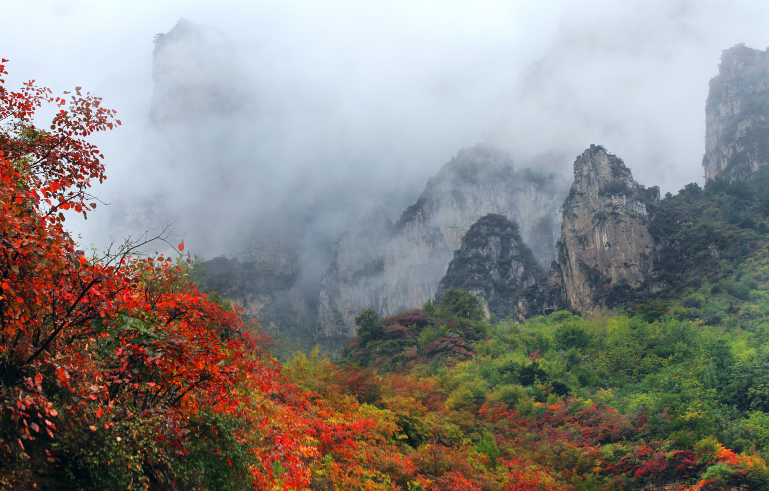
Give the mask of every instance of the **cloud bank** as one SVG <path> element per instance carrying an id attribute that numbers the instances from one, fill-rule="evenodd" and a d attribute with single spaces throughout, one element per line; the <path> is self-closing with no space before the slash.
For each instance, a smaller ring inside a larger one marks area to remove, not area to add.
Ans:
<path id="1" fill-rule="evenodd" d="M 720 51 L 740 42 L 763 49 L 768 43 L 769 6 L 759 2 L 668 1 L 590 2 L 378 2 L 140 2 L 51 1 L 33 0 L 4 7 L 4 28 L 0 34 L 1 56 L 11 59 L 9 83 L 12 87 L 31 77 L 59 92 L 80 85 L 104 97 L 106 106 L 117 108 L 125 126 L 97 139 L 107 157 L 109 181 L 101 193 L 105 201 L 129 199 L 137 192 L 161 192 L 181 218 L 177 230 L 208 256 L 234 248 L 226 230 L 263 235 L 288 234 L 327 257 L 334 239 L 356 217 L 383 207 L 393 219 L 417 197 L 427 178 L 460 149 L 484 141 L 508 150 L 519 164 L 568 174 L 574 157 L 591 143 L 602 144 L 625 160 L 639 182 L 674 192 L 693 180 L 702 183 L 701 157 L 704 151 L 704 108 L 709 78 L 716 74 Z M 194 101 L 176 123 L 167 120 L 162 124 L 173 145 L 159 145 L 150 108 L 161 108 L 165 95 L 153 82 L 153 36 L 170 31 L 181 17 L 205 28 L 199 50 L 177 54 L 179 80 L 187 69 L 200 80 L 209 79 L 216 101 Z M 108 220 L 103 208 L 84 224 L 71 224 L 87 241 L 104 242 Z M 278 214 L 284 223 L 278 229 L 266 218 Z"/>

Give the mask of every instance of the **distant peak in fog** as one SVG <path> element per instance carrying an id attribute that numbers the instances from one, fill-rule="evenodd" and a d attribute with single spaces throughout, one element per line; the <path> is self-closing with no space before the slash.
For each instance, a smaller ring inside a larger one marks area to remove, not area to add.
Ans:
<path id="1" fill-rule="evenodd" d="M 246 112 L 252 108 L 254 101 L 253 84 L 245 74 L 236 55 L 234 46 L 220 30 L 203 24 L 196 24 L 182 17 L 168 33 L 155 35 L 154 43 L 152 76 L 155 85 L 148 123 L 150 127 L 161 128 L 165 125 L 183 122 L 189 124 L 202 118 L 225 117 Z"/>

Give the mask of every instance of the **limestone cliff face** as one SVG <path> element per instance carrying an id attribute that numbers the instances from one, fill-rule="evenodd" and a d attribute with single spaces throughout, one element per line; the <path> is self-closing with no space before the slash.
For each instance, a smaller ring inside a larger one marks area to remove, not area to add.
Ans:
<path id="1" fill-rule="evenodd" d="M 218 257 L 203 263 L 203 271 L 196 280 L 204 290 L 214 291 L 243 309 L 246 316 L 257 319 L 263 327 L 276 334 L 287 329 L 295 331 L 312 325 L 315 319 L 314 302 L 311 292 L 306 292 L 298 285 L 299 273 L 297 253 L 293 248 L 278 240 L 263 240 L 251 245 L 251 249 L 243 252 L 239 259 L 235 258 Z"/>
<path id="2" fill-rule="evenodd" d="M 518 299 L 524 288 L 534 285 L 535 281 L 542 275 L 542 269 L 531 251 L 521 238 L 516 224 L 501 215 L 491 214 L 483 217 L 473 224 L 462 239 L 460 248 L 456 250 L 445 275 L 439 284 L 435 299 L 438 300 L 449 287 L 453 287 L 471 292 L 482 301 L 487 315 L 493 314 L 500 318 L 519 315 L 518 306 Z"/>
<path id="3" fill-rule="evenodd" d="M 769 49 L 765 51 L 755 50 L 741 44 L 723 51 L 718 75 L 710 80 L 710 89 L 706 105 L 706 152 L 703 158 L 706 179 L 712 179 L 718 176 L 733 179 L 739 179 L 747 177 L 757 170 L 759 166 L 769 163 Z"/>
<path id="4" fill-rule="evenodd" d="M 337 334 L 352 334 L 347 326 L 354 326 L 354 318 L 362 310 L 361 305 L 379 305 L 379 297 L 383 291 L 382 274 L 384 270 L 384 250 L 392 235 L 394 225 L 384 211 L 377 211 L 367 216 L 351 231 L 346 232 L 340 237 L 334 259 L 329 269 L 322 277 L 318 303 L 318 322 L 321 327 L 320 334 L 327 336 Z"/>
<path id="5" fill-rule="evenodd" d="M 647 228 L 648 219 L 645 199 L 659 199 L 659 188 L 644 189 L 635 182 L 630 171 L 621 160 L 600 146 L 592 146 L 577 158 L 574 165 L 574 182 L 564 204 L 559 257 L 551 280 L 561 287 L 568 301 L 574 309 L 584 312 L 592 312 L 600 308 L 607 293 L 616 288 L 638 289 L 644 285 L 651 270 L 653 249 L 653 240 Z"/>
<path id="6" fill-rule="evenodd" d="M 321 335 L 354 334 L 354 315 L 366 308 L 374 308 L 380 315 L 389 316 L 408 309 L 421 307 L 428 299 L 433 299 L 455 250 L 460 249 L 462 238 L 478 219 L 491 213 L 501 215 L 519 224 L 522 238 L 535 252 L 536 260 L 547 265 L 555 258 L 555 248 L 560 226 L 559 206 L 566 190 L 556 179 L 526 171 L 515 172 L 511 159 L 499 151 L 487 147 L 478 146 L 462 151 L 429 180 L 418 201 L 404 212 L 387 237 L 385 232 L 365 231 L 354 232 L 340 240 L 336 257 L 328 273 L 324 276 L 319 305 L 319 331 Z M 362 241 L 367 252 L 364 259 L 352 261 L 363 237 L 372 237 Z M 386 238 L 381 244 L 372 245 L 381 238 Z"/>
<path id="7" fill-rule="evenodd" d="M 159 231 L 167 224 L 173 223 L 175 233 L 183 233 L 192 250 L 210 257 L 222 253 L 236 223 L 232 211 L 238 201 L 233 192 L 239 179 L 243 179 L 243 169 L 250 167 L 252 134 L 245 134 L 245 123 L 254 119 L 256 96 L 250 88 L 254 86 L 237 55 L 237 51 L 223 33 L 214 28 L 180 19 L 173 29 L 155 37 L 152 71 L 154 88 L 142 145 L 141 158 L 135 164 L 135 171 L 125 177 L 122 186 L 114 190 L 110 200 L 119 205 L 109 208 L 109 233 L 116 237 L 139 236 L 148 230 Z"/>

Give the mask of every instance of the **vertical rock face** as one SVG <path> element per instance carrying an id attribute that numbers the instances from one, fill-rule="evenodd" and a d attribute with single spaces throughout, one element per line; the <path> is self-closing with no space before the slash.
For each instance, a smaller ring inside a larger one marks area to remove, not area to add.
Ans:
<path id="1" fill-rule="evenodd" d="M 206 290 L 217 291 L 225 298 L 242 308 L 247 316 L 257 319 L 263 327 L 274 333 L 278 333 L 289 328 L 293 330 L 312 325 L 315 313 L 313 307 L 315 301 L 296 284 L 300 274 L 296 251 L 278 240 L 264 240 L 253 244 L 251 249 L 242 253 L 240 259 L 219 257 L 203 262 L 203 274 L 195 280 Z"/>
<path id="2" fill-rule="evenodd" d="M 574 182 L 563 206 L 563 222 L 561 232 L 561 247 L 554 277 L 556 282 L 561 282 L 563 290 L 572 307 L 583 312 L 593 312 L 603 305 L 602 299 L 615 288 L 627 288 L 636 289 L 644 285 L 652 265 L 653 241 L 647 229 L 648 218 L 645 203 L 646 199 L 659 199 L 659 191 L 656 187 L 646 190 L 635 182 L 630 171 L 619 158 L 606 152 L 602 146 L 592 146 L 577 158 L 574 165 Z"/>
<path id="3" fill-rule="evenodd" d="M 450 286 L 471 292 L 482 301 L 487 315 L 493 314 L 500 318 L 518 315 L 518 297 L 523 289 L 534 284 L 542 274 L 542 269 L 531 251 L 521 238 L 516 224 L 501 215 L 491 214 L 483 217 L 473 224 L 462 239 L 460 249 L 456 250 L 445 275 L 439 284 L 435 297 L 437 301 Z"/>
<path id="4" fill-rule="evenodd" d="M 710 80 L 710 89 L 706 105 L 706 152 L 703 158 L 706 179 L 712 179 L 718 176 L 733 179 L 739 179 L 747 177 L 756 171 L 759 166 L 769 163 L 769 50 L 763 51 L 747 48 L 743 43 L 723 51 L 718 75 Z"/>
<path id="5" fill-rule="evenodd" d="M 174 223 L 174 231 L 185 234 L 186 241 L 195 251 L 210 256 L 221 253 L 231 238 L 231 230 L 240 225 L 241 218 L 249 208 L 241 205 L 253 201 L 243 197 L 244 171 L 253 168 L 252 128 L 247 125 L 256 115 L 255 86 L 232 44 L 215 28 L 180 19 L 173 29 L 155 37 L 152 72 L 154 88 L 142 145 L 141 159 L 135 163 L 136 168 L 115 191 L 111 201 L 126 204 L 110 208 L 110 227 L 112 235 L 121 236 L 127 232 L 136 237 L 149 229 L 158 229 L 159 224 Z M 237 215 L 231 211 L 238 207 L 242 210 Z"/>
<path id="6" fill-rule="evenodd" d="M 354 315 L 366 308 L 374 308 L 380 315 L 389 316 L 411 308 L 421 307 L 427 300 L 433 299 L 455 251 L 460 248 L 462 238 L 478 219 L 490 213 L 498 214 L 519 223 L 522 239 L 534 249 L 537 260 L 544 265 L 554 260 L 560 222 L 559 207 L 566 190 L 556 179 L 527 171 L 515 172 L 511 159 L 499 151 L 481 145 L 462 151 L 429 180 L 418 201 L 404 212 L 389 234 L 379 228 L 354 232 L 340 240 L 336 257 L 328 273 L 323 277 L 319 305 L 319 335 L 354 334 Z M 352 260 L 361 246 L 368 251 L 362 259 Z"/>
<path id="7" fill-rule="evenodd" d="M 348 326 L 354 326 L 354 318 L 361 310 L 360 305 L 378 305 L 380 295 L 383 290 L 382 275 L 384 271 L 384 250 L 393 233 L 393 224 L 384 211 L 377 211 L 364 218 L 360 224 L 351 231 L 345 232 L 340 238 L 333 262 L 322 278 L 318 302 L 318 322 L 321 327 L 320 334 L 327 336 L 338 334 L 352 334 Z"/>

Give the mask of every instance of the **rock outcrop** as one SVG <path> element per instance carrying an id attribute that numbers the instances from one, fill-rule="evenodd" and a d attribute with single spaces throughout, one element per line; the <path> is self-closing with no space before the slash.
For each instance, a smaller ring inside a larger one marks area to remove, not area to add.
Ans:
<path id="1" fill-rule="evenodd" d="M 278 240 L 264 240 L 254 244 L 251 251 L 245 251 L 241 258 L 218 257 L 203 263 L 202 271 L 196 275 L 195 280 L 204 291 L 215 291 L 244 310 L 246 316 L 258 320 L 262 327 L 275 334 L 288 330 L 293 333 L 302 331 L 311 336 L 308 327 L 314 323 L 314 304 L 313 293 L 302 289 L 298 281 L 300 273 L 296 251 Z"/>
<path id="2" fill-rule="evenodd" d="M 515 172 L 511 159 L 501 152 L 483 145 L 461 151 L 430 180 L 415 204 L 407 208 L 389 233 L 377 226 L 351 232 L 340 239 L 336 256 L 322 282 L 318 312 L 319 335 L 354 334 L 354 315 L 366 308 L 374 308 L 380 315 L 387 316 L 421 306 L 435 295 L 455 250 L 460 249 L 462 238 L 478 219 L 491 213 L 501 215 L 519 224 L 522 238 L 535 252 L 536 259 L 542 264 L 549 264 L 555 257 L 555 249 L 560 227 L 559 209 L 566 189 L 554 176 L 544 176 L 527 170 Z"/>
<path id="3" fill-rule="evenodd" d="M 543 271 L 531 251 L 521 238 L 516 224 L 501 215 L 490 214 L 483 217 L 473 224 L 462 239 L 460 248 L 455 252 L 445 275 L 439 284 L 435 299 L 438 300 L 448 288 L 453 287 L 473 293 L 482 301 L 487 316 L 494 315 L 500 319 L 519 315 L 518 304 L 519 297 L 524 288 L 531 286 L 542 276 Z"/>
<path id="4" fill-rule="evenodd" d="M 227 247 L 232 240 L 234 229 L 242 227 L 251 209 L 239 204 L 244 202 L 241 182 L 248 179 L 243 172 L 254 167 L 253 133 L 246 130 L 247 124 L 257 115 L 255 86 L 233 46 L 222 32 L 212 27 L 180 19 L 173 29 L 155 37 L 152 70 L 154 88 L 145 131 L 141 143 L 141 157 L 110 198 L 112 202 L 125 204 L 110 208 L 109 226 L 111 235 L 122 238 L 127 233 L 135 237 L 173 222 L 175 232 L 184 234 L 187 242 L 195 251 L 209 257 L 230 251 Z M 260 195 L 260 185 L 257 181 L 248 191 L 251 195 Z"/>
<path id="5" fill-rule="evenodd" d="M 641 289 L 646 283 L 651 272 L 654 244 L 647 227 L 648 217 L 645 203 L 649 200 L 659 200 L 659 188 L 653 187 L 648 190 L 634 182 L 631 172 L 621 160 L 600 146 L 591 145 L 574 163 L 574 182 L 563 206 L 563 219 L 558 260 L 553 266 L 550 279 L 552 289 L 561 289 L 571 307 L 582 312 L 593 312 L 605 305 L 614 290 Z"/>
<path id="6" fill-rule="evenodd" d="M 747 178 L 761 166 L 769 163 L 769 49 L 762 51 L 748 48 L 743 43 L 723 51 L 718 75 L 710 80 L 710 88 L 706 106 L 706 151 L 702 162 L 706 179 L 721 177 L 732 179 Z"/>
<path id="7" fill-rule="evenodd" d="M 368 215 L 352 230 L 344 233 L 339 239 L 335 256 L 331 265 L 322 278 L 318 302 L 318 322 L 321 327 L 319 335 L 353 334 L 346 326 L 354 326 L 354 318 L 362 310 L 361 305 L 379 305 L 378 295 L 383 291 L 382 276 L 384 269 L 384 261 L 385 249 L 393 234 L 393 224 L 384 211 L 377 211 Z"/>

